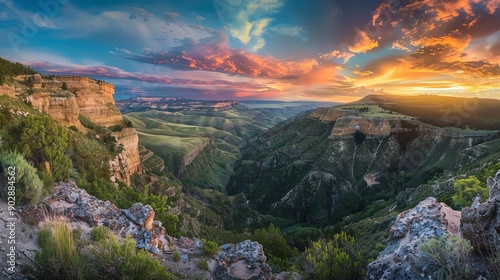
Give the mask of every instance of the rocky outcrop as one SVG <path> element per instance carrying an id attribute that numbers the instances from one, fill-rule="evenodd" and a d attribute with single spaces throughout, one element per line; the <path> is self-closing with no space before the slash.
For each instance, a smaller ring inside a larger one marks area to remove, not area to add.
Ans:
<path id="1" fill-rule="evenodd" d="M 160 252 L 158 248 L 164 246 L 158 237 L 166 233 L 160 222 L 154 220 L 154 210 L 148 205 L 144 206 L 139 203 L 134 204 L 130 209 L 121 210 L 108 201 L 102 201 L 88 194 L 85 190 L 78 188 L 74 182 L 56 184 L 50 195 L 45 198 L 37 207 L 33 212 L 39 221 L 43 221 L 48 217 L 64 216 L 71 222 L 75 222 L 82 221 L 86 223 L 87 227 L 104 226 L 110 229 L 115 233 L 123 237 L 127 234 L 132 235 L 137 241 L 138 248 L 144 248 L 156 254 Z"/>
<path id="2" fill-rule="evenodd" d="M 271 279 L 272 273 L 270 266 L 266 264 L 266 257 L 264 254 L 262 246 L 258 243 L 247 240 L 236 244 L 225 244 L 221 246 L 219 251 L 215 258 L 217 262 L 214 272 L 215 279 L 223 280 L 246 279 L 258 280 Z"/>
<path id="3" fill-rule="evenodd" d="M 387 246 L 379 255 L 377 259 L 368 266 L 367 280 L 396 279 L 436 279 L 439 268 L 431 265 L 433 261 L 419 249 L 419 244 L 424 241 L 430 239 L 445 238 L 452 235 L 459 236 L 460 220 L 460 212 L 453 210 L 446 205 L 438 202 L 435 198 L 429 197 L 421 202 L 414 208 L 406 211 L 399 214 L 394 224 L 390 230 L 390 235 Z"/>
<path id="4" fill-rule="evenodd" d="M 74 182 L 56 184 L 49 195 L 34 208 L 18 207 L 17 211 L 25 218 L 29 217 L 30 221 L 37 221 L 42 222 L 56 218 L 62 218 L 73 228 L 81 229 L 82 235 L 88 235 L 94 226 L 104 226 L 108 228 L 116 235 L 122 238 L 129 234 L 136 238 L 137 248 L 147 250 L 156 255 L 160 262 L 172 271 L 191 279 L 272 279 L 276 280 L 289 279 L 301 279 L 300 276 L 292 273 L 273 275 L 269 266 L 266 261 L 262 246 L 256 242 L 246 241 L 236 244 L 226 244 L 220 247 L 218 252 L 214 258 L 202 256 L 204 244 L 199 238 L 173 237 L 168 235 L 159 221 L 154 221 L 155 213 L 151 206 L 135 203 L 130 209 L 120 209 L 108 201 L 99 200 L 82 189 L 78 188 Z M 209 271 L 199 269 L 196 264 L 205 260 L 209 265 Z M 180 254 L 180 261 L 176 262 L 172 261 L 174 251 Z"/>
<path id="5" fill-rule="evenodd" d="M 470 240 L 472 244 L 477 250 L 485 252 L 487 254 L 492 254 L 500 252 L 500 169 L 494 177 L 488 178 L 487 182 L 490 198 L 482 204 L 480 196 L 475 198 L 471 206 L 462 209 L 461 230 L 464 238 Z"/>
<path id="6" fill-rule="evenodd" d="M 111 179 L 114 183 L 118 180 L 125 183 L 125 184 L 130 185 L 130 175 L 135 174 L 140 174 L 144 172 L 141 162 L 139 154 L 139 140 L 137 132 L 134 128 L 124 128 L 120 131 L 112 133 L 116 138 L 119 145 L 123 146 L 123 151 L 119 154 L 114 159 L 110 161 L 111 175 L 112 173 Z"/>

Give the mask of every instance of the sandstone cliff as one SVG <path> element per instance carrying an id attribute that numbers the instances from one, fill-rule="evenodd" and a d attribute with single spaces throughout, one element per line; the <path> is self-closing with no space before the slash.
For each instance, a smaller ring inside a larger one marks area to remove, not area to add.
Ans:
<path id="1" fill-rule="evenodd" d="M 123 117 L 119 110 L 116 106 L 113 98 L 114 90 L 114 86 L 105 82 L 92 79 L 88 77 L 74 76 L 56 76 L 49 79 L 44 79 L 38 74 L 25 77 L 26 81 L 31 84 L 34 94 L 30 96 L 28 100 L 32 102 L 33 106 L 43 112 L 52 116 L 51 112 L 60 110 L 61 100 L 65 98 L 75 100 L 70 102 L 73 107 L 73 113 L 78 112 L 92 121 L 97 124 L 107 127 L 123 123 Z M 55 95 L 58 98 L 51 98 Z"/>
<path id="2" fill-rule="evenodd" d="M 143 173 L 143 167 L 140 160 L 139 151 L 139 140 L 137 132 L 134 128 L 123 128 L 122 131 L 112 133 L 117 139 L 118 144 L 123 145 L 123 151 L 114 159 L 110 163 L 112 171 L 112 175 L 111 179 L 114 183 L 117 179 L 118 180 L 130 185 L 130 175 Z"/>
<path id="3" fill-rule="evenodd" d="M 45 113 L 49 115 L 57 121 L 67 127 L 75 126 L 79 131 L 85 131 L 85 129 L 79 120 L 80 110 L 77 101 L 76 96 L 72 94 L 68 94 L 60 97 L 54 96 L 49 92 L 41 92 L 39 93 L 35 93 L 27 97 L 27 99 L 32 105 L 32 106 Z"/>
<path id="4" fill-rule="evenodd" d="M 81 133 L 87 131 L 78 119 L 81 114 L 96 124 L 106 127 L 117 125 L 123 125 L 123 116 L 116 106 L 113 98 L 114 90 L 114 86 L 108 83 L 81 76 L 50 76 L 45 78 L 38 74 L 32 75 L 24 76 L 23 80 L 31 87 L 32 94 L 27 96 L 26 100 L 31 103 L 33 107 L 51 116 L 57 121 L 67 127 L 75 126 Z M 113 136 L 117 139 L 117 143 L 123 147 L 123 151 L 110 161 L 111 174 L 110 176 L 113 182 L 118 180 L 130 185 L 130 175 L 143 172 L 143 168 L 140 161 L 138 143 L 138 136 L 134 128 L 124 128 L 122 131 L 114 132 Z M 11 92 L 10 88 L 5 91 Z"/>
<path id="5" fill-rule="evenodd" d="M 314 111 L 309 115 L 312 118 L 320 120 L 324 122 L 334 122 L 330 137 L 350 137 L 357 131 L 364 133 L 368 137 L 383 137 L 403 133 L 414 132 L 431 137 L 472 138 L 480 138 L 487 137 L 490 132 L 474 131 L 468 132 L 456 129 L 442 128 L 427 124 L 409 117 L 398 115 L 394 115 L 394 117 L 373 117 L 361 115 L 355 112 L 350 112 L 333 107 L 331 108 L 321 108 Z"/>

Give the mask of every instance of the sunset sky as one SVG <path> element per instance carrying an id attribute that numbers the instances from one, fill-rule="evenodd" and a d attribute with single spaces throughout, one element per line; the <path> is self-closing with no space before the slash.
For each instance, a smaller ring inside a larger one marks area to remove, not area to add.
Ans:
<path id="1" fill-rule="evenodd" d="M 54 0 L 0 0 L 0 57 L 23 63 L 44 74 L 86 75 L 115 84 L 118 97 L 133 96 L 173 96 L 197 99 L 253 99 L 351 101 L 372 93 L 413 94 L 433 94 L 493 98 L 500 98 L 500 0 L 381 0 L 337 0 L 190 0 L 180 1 Z"/>

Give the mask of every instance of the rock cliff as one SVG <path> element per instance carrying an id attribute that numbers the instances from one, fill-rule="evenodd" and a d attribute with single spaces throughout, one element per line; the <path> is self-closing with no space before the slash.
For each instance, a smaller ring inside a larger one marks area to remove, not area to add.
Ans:
<path id="1" fill-rule="evenodd" d="M 43 77 L 38 74 L 23 76 L 17 77 L 31 87 L 31 93 L 25 99 L 37 109 L 51 116 L 58 122 L 67 127 L 75 126 L 80 132 L 85 132 L 86 128 L 80 123 L 79 116 L 82 115 L 99 125 L 106 127 L 124 124 L 122 114 L 116 106 L 113 98 L 114 86 L 105 82 L 81 76 L 51 76 Z M 130 185 L 130 175 L 143 172 L 143 168 L 139 157 L 138 136 L 134 128 L 126 128 L 112 134 L 123 148 L 123 151 L 110 161 L 110 176 L 113 182 L 118 180 Z M 5 91 L 7 95 L 22 89 L 4 85 L 0 91 Z"/>
<path id="2" fill-rule="evenodd" d="M 123 123 L 123 117 L 119 110 L 116 106 L 113 98 L 114 90 L 114 86 L 108 83 L 81 76 L 56 76 L 45 79 L 38 74 L 25 77 L 25 79 L 31 86 L 35 93 L 27 99 L 32 102 L 33 106 L 41 111 L 50 115 L 52 111 L 57 111 L 62 99 L 74 99 L 76 103 L 72 101 L 73 111 L 86 117 L 97 124 L 107 127 Z M 59 98 L 51 98 L 49 98 L 55 96 Z"/>
<path id="3" fill-rule="evenodd" d="M 78 106 L 77 100 L 75 95 L 69 93 L 65 96 L 55 96 L 49 92 L 39 92 L 27 97 L 28 101 L 32 104 L 32 106 L 45 113 L 49 115 L 53 118 L 58 122 L 67 127 L 75 126 L 79 131 L 85 131 L 85 129 L 79 120 L 80 110 Z"/>
<path id="4" fill-rule="evenodd" d="M 500 224 L 500 169 L 494 177 L 488 178 L 487 182 L 490 192 L 488 201 L 481 203 L 481 197 L 476 197 L 470 207 L 466 207 L 459 211 L 455 211 L 442 203 L 438 203 L 435 198 L 430 197 L 420 202 L 416 207 L 403 212 L 399 215 L 391 228 L 387 246 L 379 255 L 375 261 L 369 264 L 366 279 L 438 279 L 443 277 L 443 270 L 452 268 L 460 271 L 447 271 L 449 277 L 463 277 L 459 279 L 497 279 L 500 274 L 497 258 L 500 251 L 500 236 L 499 232 Z M 439 255 L 430 256 L 422 251 L 420 244 L 430 239 L 447 240 L 451 236 L 457 237 L 457 243 L 451 243 L 440 248 Z M 447 246 L 460 246 L 465 243 L 463 239 L 469 240 L 473 248 L 468 253 Z"/>
<path id="5" fill-rule="evenodd" d="M 137 132 L 134 128 L 123 128 L 121 131 L 113 133 L 117 140 L 118 144 L 123 146 L 123 151 L 115 158 L 110 162 L 110 166 L 112 170 L 112 175 L 111 179 L 114 183 L 117 179 L 118 180 L 130 185 L 130 176 L 133 174 L 140 174 L 144 172 L 143 167 L 140 159 L 139 152 L 139 140 Z"/>

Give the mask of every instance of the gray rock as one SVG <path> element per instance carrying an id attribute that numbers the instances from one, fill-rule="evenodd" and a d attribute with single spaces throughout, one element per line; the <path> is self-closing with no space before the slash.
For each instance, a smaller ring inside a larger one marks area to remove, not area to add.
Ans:
<path id="1" fill-rule="evenodd" d="M 434 197 L 429 197 L 421 202 L 415 207 L 399 214 L 394 224 L 391 228 L 387 246 L 379 255 L 377 259 L 368 266 L 367 280 L 396 279 L 434 279 L 439 268 L 431 265 L 433 262 L 420 250 L 418 245 L 423 241 L 433 238 L 446 237 L 452 235 L 458 235 L 458 222 L 459 212 L 453 210 L 444 204 L 438 202 Z M 449 219 L 454 215 L 456 219 Z"/>
<path id="2" fill-rule="evenodd" d="M 264 254 L 262 246 L 258 242 L 254 242 L 247 240 L 236 244 L 225 244 L 220 246 L 220 250 L 215 257 L 216 263 L 214 274 L 215 279 L 231 280 L 234 279 L 271 279 L 272 275 L 272 271 L 270 267 L 266 262 L 267 258 Z M 237 271 L 245 275 L 234 275 L 232 271 Z M 238 265 L 240 269 L 232 269 Z"/>

